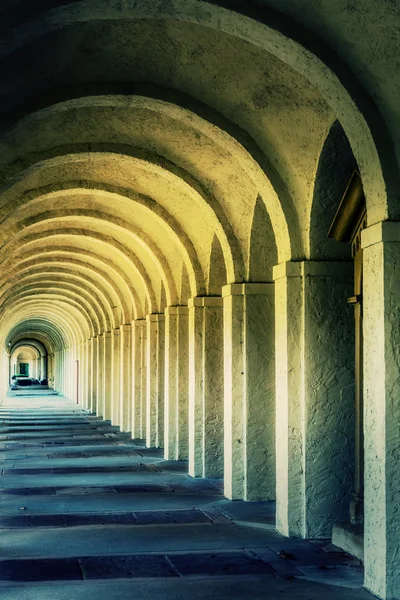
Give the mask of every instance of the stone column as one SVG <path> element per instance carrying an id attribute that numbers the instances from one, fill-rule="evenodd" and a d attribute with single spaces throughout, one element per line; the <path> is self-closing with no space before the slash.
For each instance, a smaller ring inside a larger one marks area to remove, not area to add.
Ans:
<path id="1" fill-rule="evenodd" d="M 131 408 L 132 394 L 131 375 L 132 357 L 131 352 L 132 332 L 132 328 L 131 324 L 125 324 L 120 326 L 120 427 L 122 432 L 129 432 L 131 429 L 131 414 L 132 410 Z"/>
<path id="2" fill-rule="evenodd" d="M 274 285 L 270 283 L 232 284 L 223 287 L 224 333 L 224 473 L 225 495 L 232 499 L 259 500 L 275 499 L 275 434 L 274 369 Z"/>
<path id="3" fill-rule="evenodd" d="M 78 348 L 78 355 L 77 357 L 79 361 L 78 373 L 79 375 L 79 404 L 84 407 L 86 401 L 85 386 L 86 380 L 84 376 L 86 368 L 85 365 L 85 359 L 86 343 L 81 341 Z"/>
<path id="4" fill-rule="evenodd" d="M 92 341 L 91 369 L 92 384 L 91 386 L 92 392 L 91 403 L 90 408 L 91 412 L 96 413 L 97 395 L 97 358 L 98 338 L 93 336 Z"/>
<path id="5" fill-rule="evenodd" d="M 112 331 L 112 337 L 111 344 L 112 348 L 111 359 L 111 376 L 112 382 L 111 386 L 112 390 L 111 415 L 111 421 L 113 426 L 119 426 L 120 422 L 119 418 L 120 414 L 119 408 L 120 406 L 120 331 L 118 327 Z"/>
<path id="6" fill-rule="evenodd" d="M 188 378 L 188 308 L 184 306 L 172 306 L 165 309 L 165 387 L 164 391 L 165 399 L 164 444 L 164 455 L 167 460 L 188 460 L 188 395 L 189 391 Z"/>
<path id="7" fill-rule="evenodd" d="M 83 376 L 85 369 L 85 342 L 81 342 L 77 349 L 77 359 L 79 360 L 78 367 L 78 376 L 79 394 L 78 392 L 79 404 L 84 407 L 85 401 L 84 378 Z"/>
<path id="8" fill-rule="evenodd" d="M 162 327 L 166 316 L 157 314 L 151 314 L 146 317 L 147 342 L 146 347 L 146 445 L 148 447 L 156 447 L 158 438 L 158 426 L 160 407 L 163 411 L 164 397 L 160 397 L 159 375 L 164 376 L 163 372 L 160 373 L 159 362 L 160 357 L 159 354 L 159 337 L 163 335 Z"/>
<path id="9" fill-rule="evenodd" d="M 46 361 L 46 356 L 41 356 L 40 359 L 40 376 L 41 380 L 45 379 L 47 378 Z"/>
<path id="10" fill-rule="evenodd" d="M 112 336 L 111 332 L 105 332 L 104 335 L 104 348 L 103 369 L 104 373 L 103 382 L 103 388 L 104 392 L 103 401 L 103 416 L 105 420 L 110 420 L 111 418 L 112 389 Z"/>
<path id="11" fill-rule="evenodd" d="M 91 390 L 90 389 L 90 339 L 86 339 L 84 347 L 85 347 L 85 370 L 83 374 L 85 400 L 84 409 L 89 410 Z"/>
<path id="12" fill-rule="evenodd" d="M 274 268 L 276 319 L 276 410 L 277 464 L 277 530 L 288 536 L 310 538 L 330 537 L 333 524 L 337 521 L 346 519 L 351 495 L 354 466 L 354 326 L 352 310 L 346 302 L 353 289 L 353 263 L 308 261 L 283 263 Z"/>
<path id="13" fill-rule="evenodd" d="M 399 540 L 400 530 L 400 326 L 400 223 L 394 222 L 378 223 L 362 232 L 362 245 L 364 249 L 364 276 L 363 305 L 364 345 L 364 549 L 365 585 L 373 594 L 388 600 L 400 597 Z"/>
<path id="14" fill-rule="evenodd" d="M 164 427 L 165 405 L 165 323 L 165 315 L 158 315 L 157 355 L 157 392 L 156 415 L 156 437 L 155 444 L 157 448 L 164 448 Z"/>
<path id="15" fill-rule="evenodd" d="M 222 297 L 196 297 L 189 300 L 189 474 L 194 477 L 222 477 L 224 470 L 223 431 L 224 421 L 223 319 Z"/>
<path id="16" fill-rule="evenodd" d="M 97 337 L 97 391 L 96 414 L 100 416 L 104 417 L 104 334 L 99 334 Z"/>
<path id="17" fill-rule="evenodd" d="M 143 328 L 146 327 L 146 321 L 142 319 L 137 319 L 132 322 L 132 421 L 131 430 L 133 439 L 138 439 L 141 435 L 141 419 L 142 397 L 142 340 Z"/>
<path id="18" fill-rule="evenodd" d="M 147 381 L 147 351 L 146 353 L 147 345 L 147 324 L 146 320 L 142 320 L 142 326 L 141 341 L 140 358 L 141 362 L 140 367 L 140 382 L 141 387 L 139 421 L 139 439 L 146 439 L 146 413 Z"/>

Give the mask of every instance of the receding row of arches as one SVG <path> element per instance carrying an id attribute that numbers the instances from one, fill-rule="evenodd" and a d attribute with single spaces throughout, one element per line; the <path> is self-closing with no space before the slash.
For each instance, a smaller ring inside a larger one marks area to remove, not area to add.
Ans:
<path id="1" fill-rule="evenodd" d="M 0 339 L 3 394 L 13 376 L 28 364 L 29 374 L 152 446 L 163 447 L 166 459 L 187 459 L 192 477 L 222 477 L 227 498 L 277 501 L 277 529 L 286 535 L 309 538 L 330 537 L 334 525 L 351 517 L 355 526 L 364 523 L 366 586 L 383 598 L 400 597 L 400 580 L 396 570 L 396 472 L 390 457 L 396 451 L 396 432 L 389 433 L 378 414 L 384 396 L 385 420 L 398 411 L 395 401 L 397 355 L 388 328 L 396 301 L 399 174 L 393 133 L 381 107 L 371 102 L 369 86 L 354 76 L 347 62 L 322 39 L 303 28 L 272 3 L 236 3 L 189 0 L 130 2 L 92 0 L 52 1 L 36 8 L 9 1 L 3 16 L 6 30 L 0 29 L 0 74 L 3 84 L 0 94 Z M 359 307 L 356 322 L 348 298 Z M 365 466 L 365 504 L 360 475 Z M 362 508 L 352 513 L 355 495 Z M 346 236 L 336 233 L 345 221 Z"/>

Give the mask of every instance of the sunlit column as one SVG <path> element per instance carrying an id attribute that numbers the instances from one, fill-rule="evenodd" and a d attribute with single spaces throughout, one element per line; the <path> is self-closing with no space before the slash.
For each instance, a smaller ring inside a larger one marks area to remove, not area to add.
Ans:
<path id="1" fill-rule="evenodd" d="M 178 460 L 188 459 L 188 395 L 189 391 L 188 376 L 188 308 L 184 306 L 175 306 L 166 308 L 165 313 L 165 410 L 164 433 L 165 459 Z"/>
<path id="2" fill-rule="evenodd" d="M 147 385 L 147 351 L 146 353 L 147 345 L 147 324 L 145 319 L 141 321 L 142 327 L 140 357 L 141 362 L 140 365 L 140 384 L 141 390 L 140 399 L 139 422 L 139 433 L 138 437 L 142 439 L 146 439 L 146 407 Z"/>
<path id="3" fill-rule="evenodd" d="M 74 378 L 74 373 L 72 365 L 72 348 L 68 347 L 62 351 L 62 363 L 63 381 L 64 393 L 68 399 L 72 399 L 72 393 Z"/>
<path id="4" fill-rule="evenodd" d="M 92 387 L 91 385 L 92 392 L 90 409 L 92 413 L 96 412 L 97 396 L 97 358 L 98 338 L 93 336 L 92 341 L 91 368 L 91 375 Z"/>
<path id="5" fill-rule="evenodd" d="M 132 363 L 131 348 L 132 337 L 131 328 L 132 328 L 131 324 L 124 324 L 120 326 L 120 425 L 121 431 L 128 432 L 131 428 L 131 401 L 132 397 L 131 374 L 131 367 Z"/>
<path id="6" fill-rule="evenodd" d="M 225 495 L 233 499 L 258 500 L 267 500 L 275 497 L 274 370 L 274 312 L 273 283 L 253 284 L 233 284 L 223 287 L 224 332 L 224 473 Z"/>
<path id="7" fill-rule="evenodd" d="M 165 325 L 165 315 L 158 315 L 157 355 L 157 392 L 156 415 L 156 437 L 155 444 L 159 448 L 164 448 L 164 429 L 165 407 Z"/>
<path id="8" fill-rule="evenodd" d="M 386 222 L 372 226 L 362 232 L 362 245 L 364 249 L 364 277 L 363 304 L 364 344 L 364 551 L 365 586 L 380 598 L 400 598 L 399 542 L 400 514 L 400 332 L 400 223 Z"/>
<path id="9" fill-rule="evenodd" d="M 87 371 L 88 391 L 86 408 L 91 411 L 92 388 L 93 383 L 92 382 L 92 363 L 93 341 L 91 337 L 87 341 Z"/>
<path id="10" fill-rule="evenodd" d="M 287 536 L 313 538 L 330 537 L 334 521 L 347 518 L 354 466 L 354 324 L 352 312 L 346 301 L 353 291 L 353 263 L 319 262 L 308 261 L 283 263 L 274 268 L 276 319 L 276 386 L 277 486 L 277 529 Z"/>
<path id="11" fill-rule="evenodd" d="M 120 331 L 118 327 L 112 331 L 112 356 L 111 360 L 112 366 L 111 370 L 112 386 L 111 420 L 113 426 L 119 426 L 120 422 Z"/>
<path id="12" fill-rule="evenodd" d="M 85 340 L 81 345 L 81 357 L 80 374 L 82 394 L 81 403 L 84 408 L 88 408 L 89 394 L 89 389 L 88 366 L 88 340 Z"/>
<path id="13" fill-rule="evenodd" d="M 40 361 L 41 359 L 41 379 L 48 379 L 47 366 L 47 360 L 46 356 L 41 356 Z"/>
<path id="14" fill-rule="evenodd" d="M 196 477 L 222 477 L 224 468 L 223 440 L 224 412 L 223 397 L 224 389 L 223 348 L 223 301 L 221 297 L 196 297 L 189 300 L 189 475 Z"/>
<path id="15" fill-rule="evenodd" d="M 105 420 L 111 420 L 112 385 L 112 336 L 111 332 L 105 332 L 104 335 L 104 348 L 103 369 L 104 373 L 103 382 L 104 393 L 103 397 L 104 401 L 103 408 L 103 416 Z"/>
<path id="16" fill-rule="evenodd" d="M 132 421 L 131 430 L 133 439 L 140 438 L 141 432 L 142 382 L 142 335 L 143 329 L 146 325 L 146 321 L 142 319 L 137 319 L 132 322 Z"/>
<path id="17" fill-rule="evenodd" d="M 147 333 L 146 348 L 146 445 L 148 447 L 156 447 L 158 438 L 158 421 L 160 410 L 163 410 L 164 402 L 164 396 L 160 397 L 160 392 L 159 377 L 165 376 L 162 369 L 160 374 L 159 362 L 160 358 L 159 351 L 159 337 L 163 337 L 163 327 L 165 316 L 157 314 L 151 314 L 146 316 L 146 329 Z"/>
<path id="18" fill-rule="evenodd" d="M 96 413 L 99 416 L 104 416 L 104 334 L 99 334 L 97 337 L 97 390 Z"/>
<path id="19" fill-rule="evenodd" d="M 83 349 L 83 341 L 76 346 L 75 363 L 76 377 L 76 381 L 75 402 L 77 399 L 81 406 L 83 403 L 83 393 L 82 376 L 82 372 L 84 368 Z"/>

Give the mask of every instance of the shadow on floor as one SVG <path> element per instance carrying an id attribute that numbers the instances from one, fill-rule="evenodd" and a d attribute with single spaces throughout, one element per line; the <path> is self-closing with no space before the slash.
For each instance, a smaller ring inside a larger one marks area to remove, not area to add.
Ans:
<path id="1" fill-rule="evenodd" d="M 263 502 L 230 502 L 223 497 L 221 480 L 193 479 L 186 474 L 187 462 L 164 461 L 160 449 L 146 449 L 141 440 L 131 440 L 129 436 L 59 396 L 45 395 L 32 396 L 28 390 L 25 396 L 9 395 L 0 407 L 0 553 L 0 592 L 2 600 L 64 600 L 109 599 L 178 600 L 182 598 L 254 599 L 361 600 L 373 598 L 362 588 L 363 572 L 359 562 L 332 545 L 329 540 L 309 541 L 284 538 L 274 531 L 274 504 Z"/>

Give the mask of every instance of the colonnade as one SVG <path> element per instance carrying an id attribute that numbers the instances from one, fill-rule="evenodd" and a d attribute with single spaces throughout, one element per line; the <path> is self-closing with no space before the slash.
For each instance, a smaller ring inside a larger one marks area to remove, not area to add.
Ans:
<path id="1" fill-rule="evenodd" d="M 302 261 L 281 263 L 274 268 L 274 283 L 236 283 L 224 286 L 221 295 L 191 297 L 186 305 L 167 307 L 164 313 L 153 313 L 82 342 L 79 347 L 62 351 L 57 357 L 55 380 L 64 378 L 65 394 L 78 400 L 85 407 L 145 441 L 148 447 L 163 447 L 166 460 L 189 460 L 189 474 L 194 477 L 224 477 L 224 495 L 232 499 L 277 501 L 277 528 L 283 535 L 307 538 L 329 537 L 334 523 L 348 518 L 354 474 L 354 327 L 352 311 L 346 300 L 352 294 L 353 274 L 351 262 Z M 399 479 L 398 374 L 400 358 L 397 341 L 399 333 L 391 324 L 399 305 L 400 226 L 396 223 L 380 223 L 362 233 L 365 250 L 364 282 L 365 340 L 365 550 L 366 582 L 378 580 L 383 570 L 397 586 L 394 554 L 382 551 L 385 546 L 398 547 L 394 524 L 398 518 Z M 76 359 L 80 364 L 78 388 L 71 377 Z"/>

